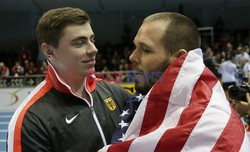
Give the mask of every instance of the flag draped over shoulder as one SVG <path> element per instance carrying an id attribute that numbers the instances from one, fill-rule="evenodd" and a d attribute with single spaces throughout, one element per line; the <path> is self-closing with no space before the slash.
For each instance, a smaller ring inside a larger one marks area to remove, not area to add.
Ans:
<path id="1" fill-rule="evenodd" d="M 166 70 L 162 76 L 162 81 L 156 83 L 151 89 L 142 101 L 134 117 L 123 138 L 123 142 L 110 145 L 104 147 L 98 152 L 106 152 L 163 152 L 168 151 L 172 152 L 187 151 L 197 152 L 218 151 L 230 151 L 237 152 L 239 151 L 250 152 L 250 143 L 243 125 L 237 113 L 232 109 L 225 96 L 223 89 L 215 76 L 207 69 L 203 63 L 201 49 L 196 49 L 182 56 L 174 61 Z"/>
<path id="2" fill-rule="evenodd" d="M 135 114 L 141 102 L 144 97 L 143 95 L 139 93 L 135 93 L 130 99 L 127 103 L 123 110 L 122 114 L 120 116 L 121 120 L 116 130 L 113 134 L 111 141 L 112 145 L 114 143 L 117 143 L 123 141 L 124 136 Z"/>

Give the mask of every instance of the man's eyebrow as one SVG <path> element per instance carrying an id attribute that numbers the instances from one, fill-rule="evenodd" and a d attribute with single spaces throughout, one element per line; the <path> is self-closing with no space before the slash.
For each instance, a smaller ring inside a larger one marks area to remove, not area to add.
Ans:
<path id="1" fill-rule="evenodd" d="M 79 40 L 85 40 L 89 39 L 85 36 L 81 36 L 77 37 L 72 40 L 71 39 L 71 43 L 72 43 Z"/>
<path id="2" fill-rule="evenodd" d="M 75 38 L 70 42 L 74 42 L 80 40 L 87 40 L 89 38 L 85 36 L 80 36 Z M 95 36 L 93 33 L 90 38 L 91 39 L 93 39 Z"/>
<path id="3" fill-rule="evenodd" d="M 144 46 L 150 48 L 152 48 L 150 46 L 143 42 L 139 42 L 138 44 L 142 46 Z"/>

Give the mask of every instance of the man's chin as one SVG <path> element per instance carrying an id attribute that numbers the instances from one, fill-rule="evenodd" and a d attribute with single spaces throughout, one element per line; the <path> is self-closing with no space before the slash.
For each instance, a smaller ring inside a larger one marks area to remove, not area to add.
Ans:
<path id="1" fill-rule="evenodd" d="M 137 93 L 141 93 L 142 95 L 146 95 L 149 91 L 151 88 L 153 86 L 144 82 L 135 82 L 135 88 Z"/>

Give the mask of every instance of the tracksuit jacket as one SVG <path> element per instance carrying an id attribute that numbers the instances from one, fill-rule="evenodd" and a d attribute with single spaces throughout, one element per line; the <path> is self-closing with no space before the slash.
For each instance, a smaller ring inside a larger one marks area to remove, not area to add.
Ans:
<path id="1" fill-rule="evenodd" d="M 123 107 L 130 96 L 125 90 L 114 84 L 106 82 L 100 81 L 92 75 L 87 77 L 85 80 L 85 88 L 90 95 L 91 102 L 89 102 L 75 94 L 70 88 L 60 77 L 49 63 L 48 72 L 45 79 L 38 85 L 21 104 L 15 112 L 10 122 L 8 129 L 8 137 L 7 142 L 8 152 L 88 152 L 95 152 L 106 144 L 110 144 L 112 134 L 115 130 L 119 121 L 119 115 L 121 114 Z"/>

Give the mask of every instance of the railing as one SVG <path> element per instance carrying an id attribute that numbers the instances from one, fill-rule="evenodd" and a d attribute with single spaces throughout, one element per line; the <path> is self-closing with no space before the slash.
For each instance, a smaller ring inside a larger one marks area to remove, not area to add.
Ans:
<path id="1" fill-rule="evenodd" d="M 8 88 L 27 87 L 33 87 L 39 84 L 45 77 L 45 75 L 29 75 L 27 76 L 14 76 L 2 77 L 0 80 L 0 88 Z M 136 78 L 135 75 L 137 74 L 139 74 L 134 71 L 118 71 L 100 72 L 91 72 L 91 71 L 87 74 L 94 74 L 97 78 L 101 78 L 103 82 L 104 81 L 120 83 L 134 83 Z M 160 77 L 162 73 L 163 72 L 154 72 L 146 73 L 148 72 L 142 74 L 146 74 L 144 80 L 141 76 L 139 81 L 147 81 L 156 82 Z M 138 73 L 141 74 L 143 73 Z"/>
<path id="2" fill-rule="evenodd" d="M 26 87 L 31 87 L 35 86 L 41 82 L 45 77 L 45 75 L 31 75 L 27 76 L 12 76 L 2 77 L 0 80 L 0 88 L 9 88 Z"/>

